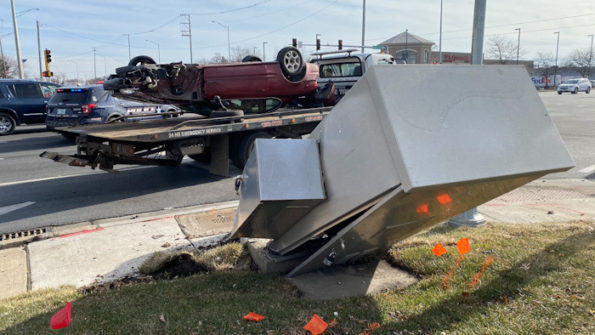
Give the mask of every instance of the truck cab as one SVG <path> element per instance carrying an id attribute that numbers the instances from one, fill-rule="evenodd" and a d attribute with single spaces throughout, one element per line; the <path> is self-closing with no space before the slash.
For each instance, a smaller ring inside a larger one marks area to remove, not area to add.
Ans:
<path id="1" fill-rule="evenodd" d="M 391 55 L 380 53 L 371 54 L 369 53 L 354 53 L 355 49 L 349 49 L 351 50 L 339 51 L 314 53 L 315 58 L 309 62 L 319 65 L 319 73 L 318 86 L 322 87 L 327 84 L 334 83 L 336 100 L 340 99 L 359 79 L 366 71 L 371 66 L 378 64 L 396 64 L 395 60 Z"/>

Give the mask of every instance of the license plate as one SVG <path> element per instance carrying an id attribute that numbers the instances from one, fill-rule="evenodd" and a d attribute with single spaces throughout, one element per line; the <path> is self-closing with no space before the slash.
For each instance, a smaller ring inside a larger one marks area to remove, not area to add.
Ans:
<path id="1" fill-rule="evenodd" d="M 59 107 L 56 111 L 57 116 L 58 115 L 62 115 L 66 114 L 66 109 L 60 108 Z"/>

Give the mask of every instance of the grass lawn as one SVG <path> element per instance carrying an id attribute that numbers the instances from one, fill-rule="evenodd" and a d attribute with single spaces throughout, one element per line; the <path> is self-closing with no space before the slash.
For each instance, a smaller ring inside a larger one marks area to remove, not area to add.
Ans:
<path id="1" fill-rule="evenodd" d="M 305 300 L 284 278 L 235 269 L 233 265 L 240 257 L 230 261 L 229 248 L 225 257 L 209 257 L 224 264 L 210 272 L 172 280 L 159 280 L 86 294 L 69 287 L 35 292 L 0 301 L 0 333 L 5 334 L 306 334 L 302 328 L 315 313 L 328 322 L 337 319 L 325 334 L 365 334 L 372 323 L 379 322 L 380 328 L 368 332 L 372 334 L 595 334 L 595 222 L 576 222 L 572 223 L 521 225 L 511 224 L 490 224 L 477 228 L 450 229 L 439 227 L 395 245 L 385 256 L 389 262 L 418 274 L 422 280 L 408 288 L 370 296 L 328 301 Z M 68 301 L 72 301 L 72 323 L 68 328 L 56 331 L 50 329 L 49 320 Z M 456 241 L 464 237 L 469 237 L 471 249 L 451 278 L 447 288 L 442 288 L 443 279 L 457 260 Z M 480 270 L 488 256 L 494 259 L 476 286 L 471 288 L 467 285 Z M 251 311 L 267 317 L 259 323 L 248 323 L 241 318 Z M 430 250 L 439 241 L 447 248 L 448 254 L 438 258 Z"/>

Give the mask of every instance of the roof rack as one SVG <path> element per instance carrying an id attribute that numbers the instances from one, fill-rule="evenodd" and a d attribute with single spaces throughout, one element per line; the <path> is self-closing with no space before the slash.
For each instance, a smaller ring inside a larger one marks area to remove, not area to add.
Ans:
<path id="1" fill-rule="evenodd" d="M 347 49 L 343 50 L 329 51 L 319 52 L 315 52 L 310 55 L 322 57 L 324 55 L 334 54 L 347 53 L 350 55 L 353 51 L 354 52 L 358 51 L 358 49 Z"/>

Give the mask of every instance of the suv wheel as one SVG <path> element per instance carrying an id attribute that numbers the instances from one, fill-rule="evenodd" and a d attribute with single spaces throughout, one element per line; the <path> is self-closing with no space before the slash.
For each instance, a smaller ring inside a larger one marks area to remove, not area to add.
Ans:
<path id="1" fill-rule="evenodd" d="M 16 126 L 16 122 L 12 116 L 6 113 L 0 113 L 0 136 L 5 135 L 11 134 L 14 130 Z"/>
<path id="2" fill-rule="evenodd" d="M 578 92 L 578 88 L 575 88 L 574 91 L 571 92 L 571 94 L 577 94 Z"/>
<path id="3" fill-rule="evenodd" d="M 588 87 L 585 92 L 587 93 L 585 94 L 589 94 L 591 89 L 592 88 Z"/>

